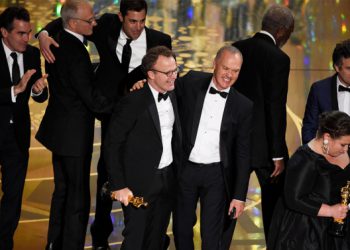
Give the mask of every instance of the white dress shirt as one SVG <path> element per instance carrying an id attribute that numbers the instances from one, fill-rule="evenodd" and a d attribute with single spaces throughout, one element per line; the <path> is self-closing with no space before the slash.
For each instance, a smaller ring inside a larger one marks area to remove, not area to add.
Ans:
<path id="1" fill-rule="evenodd" d="M 128 73 L 129 72 L 133 71 L 132 70 L 140 65 L 143 57 L 146 53 L 147 52 L 147 48 L 146 33 L 144 28 L 141 34 L 136 40 L 132 40 L 130 44 L 132 52 L 131 58 L 130 60 Z M 121 29 L 116 49 L 116 53 L 119 60 L 121 63 L 122 57 L 123 48 L 127 41 L 128 36 L 126 35 L 122 29 Z"/>
<path id="2" fill-rule="evenodd" d="M 338 91 L 339 85 L 341 85 L 346 88 L 349 88 L 350 90 L 350 87 L 347 86 L 340 82 L 339 77 L 338 75 L 337 78 L 337 97 L 339 110 L 348 114 L 349 116 L 350 114 L 350 92 L 346 91 Z"/>
<path id="3" fill-rule="evenodd" d="M 162 141 L 163 150 L 160 162 L 158 169 L 161 169 L 165 167 L 170 165 L 173 161 L 172 146 L 172 141 L 173 127 L 175 119 L 173 107 L 169 96 L 166 100 L 162 100 L 158 103 L 158 96 L 159 92 L 157 91 L 149 84 L 152 93 L 155 100 L 159 118 Z"/>
<path id="4" fill-rule="evenodd" d="M 221 161 L 220 154 L 220 133 L 223 114 L 227 98 L 223 98 L 218 94 L 210 94 L 209 91 L 210 87 L 216 88 L 212 80 L 211 81 L 204 100 L 201 116 L 196 137 L 195 144 L 190 154 L 189 158 L 190 162 L 207 164 L 219 162 Z M 221 91 L 229 93 L 230 88 Z"/>
<path id="5" fill-rule="evenodd" d="M 12 68 L 14 60 L 13 59 L 11 56 L 11 53 L 14 52 L 17 54 L 17 61 L 19 66 L 20 74 L 20 78 L 22 78 L 24 70 L 23 57 L 23 53 L 20 53 L 16 51 L 13 51 L 7 47 L 2 38 L 3 49 L 4 47 L 5 54 L 7 61 L 7 65 L 8 65 L 11 78 L 12 78 Z M 16 101 L 16 97 L 14 94 L 14 89 L 15 88 L 11 87 L 11 94 L 12 102 L 15 103 Z"/>

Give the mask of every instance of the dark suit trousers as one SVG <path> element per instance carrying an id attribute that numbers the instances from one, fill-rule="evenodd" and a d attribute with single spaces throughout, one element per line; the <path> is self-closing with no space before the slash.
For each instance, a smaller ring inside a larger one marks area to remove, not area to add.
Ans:
<path id="1" fill-rule="evenodd" d="M 175 182 L 173 170 L 171 166 L 170 166 L 165 169 L 157 170 L 153 181 L 147 196 L 147 201 L 150 204 L 146 207 L 135 208 L 133 205 L 123 206 L 124 220 L 125 227 L 122 233 L 124 237 L 124 240 L 121 247 L 121 250 L 160 250 L 164 249 L 165 239 L 164 235 L 166 234 L 167 229 L 170 219 L 171 212 L 175 204 L 175 191 L 174 187 Z"/>
<path id="2" fill-rule="evenodd" d="M 100 156 L 97 167 L 97 171 L 98 175 L 97 179 L 96 198 L 96 202 L 95 217 L 94 221 L 91 226 L 91 233 L 92 237 L 93 245 L 98 246 L 102 246 L 107 244 L 109 236 L 113 230 L 113 224 L 110 215 L 112 207 L 112 200 L 102 199 L 101 192 L 102 185 L 108 180 L 108 176 L 104 160 L 103 153 L 104 138 L 109 124 L 110 119 L 110 115 L 105 115 L 101 121 L 101 139 Z"/>
<path id="3" fill-rule="evenodd" d="M 280 175 L 277 179 L 272 179 L 268 176 L 271 174 L 271 171 L 268 171 L 268 168 L 260 168 L 255 170 L 261 189 L 261 198 L 262 214 L 264 229 L 265 239 L 267 243 L 268 238 L 268 234 L 271 223 L 274 210 L 279 199 L 283 193 L 284 185 L 284 174 Z"/>
<path id="4" fill-rule="evenodd" d="M 55 187 L 51 203 L 50 217 L 48 233 L 48 249 L 77 250 L 84 249 L 86 230 L 89 216 L 90 204 L 90 196 L 89 181 L 91 157 L 91 152 L 84 157 L 70 157 L 53 154 L 52 159 L 54 171 L 54 179 Z M 52 245 L 50 249 L 50 244 Z"/>
<path id="5" fill-rule="evenodd" d="M 3 141 L 0 141 L 0 161 L 2 177 L 2 187 L 3 195 L 1 199 L 0 212 L 0 250 L 13 250 L 13 236 L 18 224 L 20 217 L 22 197 L 28 162 L 28 152 L 22 152 L 19 147 L 15 135 L 13 125 L 9 125 L 9 131 L 1 131 L 1 133 L 7 133 Z"/>
<path id="6" fill-rule="evenodd" d="M 226 197 L 224 179 L 220 163 L 206 164 L 199 164 L 188 162 L 180 176 L 177 204 L 174 216 L 174 233 L 176 249 L 181 250 L 194 250 L 193 237 L 193 227 L 196 222 L 196 210 L 198 199 L 200 200 L 201 213 L 200 224 L 202 247 L 203 250 L 216 250 L 220 249 L 220 244 L 223 232 L 223 225 L 224 217 L 227 213 L 225 210 L 227 200 Z"/>

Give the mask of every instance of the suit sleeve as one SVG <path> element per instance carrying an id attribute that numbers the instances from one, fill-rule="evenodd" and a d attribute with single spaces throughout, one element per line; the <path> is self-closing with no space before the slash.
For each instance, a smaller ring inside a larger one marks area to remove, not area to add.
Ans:
<path id="1" fill-rule="evenodd" d="M 34 67 L 36 69 L 36 73 L 32 76 L 31 83 L 31 85 L 26 88 L 30 87 L 30 91 L 33 85 L 36 81 L 37 80 L 42 77 L 41 64 L 40 57 L 40 53 L 38 49 L 34 49 L 33 55 Z M 44 88 L 41 94 L 37 96 L 32 96 L 33 100 L 39 103 L 41 103 L 47 100 L 48 96 L 48 91 L 47 87 L 45 88 Z"/>
<path id="2" fill-rule="evenodd" d="M 36 39 L 37 38 L 41 31 L 46 30 L 49 34 L 50 36 L 54 36 L 63 29 L 63 27 L 62 18 L 57 18 L 49 23 L 42 29 L 37 33 L 35 35 Z"/>
<path id="3" fill-rule="evenodd" d="M 293 156 L 288 163 L 286 174 L 284 193 L 285 200 L 287 205 L 290 209 L 312 216 L 317 216 L 319 210 L 322 204 L 318 201 L 312 196 L 312 192 L 318 177 L 317 171 L 315 165 L 316 162 L 305 157 L 301 150 L 298 150 Z"/>
<path id="4" fill-rule="evenodd" d="M 11 87 L 7 87 L 9 88 L 1 88 L 0 91 L 0 104 L 10 104 L 14 102 L 12 102 L 11 93 Z"/>
<path id="5" fill-rule="evenodd" d="M 305 144 L 312 140 L 315 137 L 318 125 L 318 120 L 319 110 L 317 102 L 317 97 L 315 91 L 314 85 L 312 85 L 307 99 L 307 103 L 305 108 L 304 119 L 303 117 L 302 136 L 302 143 Z"/>
<path id="6" fill-rule="evenodd" d="M 93 87 L 97 85 L 91 83 L 91 66 L 88 59 L 84 58 L 84 54 L 80 56 L 71 57 L 71 68 L 74 68 L 76 70 L 72 70 L 70 76 L 70 82 L 73 83 L 72 87 L 80 97 L 87 107 L 92 111 L 96 113 L 110 113 L 112 110 L 113 101 L 102 95 L 98 88 Z"/>
<path id="7" fill-rule="evenodd" d="M 286 152 L 285 151 L 285 144 L 286 122 L 286 107 L 288 87 L 288 82 L 290 66 L 290 59 L 285 55 L 274 58 L 275 62 L 267 63 L 270 65 L 265 72 L 266 72 L 264 84 L 266 84 L 264 87 L 265 104 L 266 114 L 266 133 L 270 137 L 269 141 L 270 145 L 269 146 L 270 150 L 271 158 L 284 157 Z"/>
<path id="8" fill-rule="evenodd" d="M 235 184 L 233 198 L 238 200 L 245 201 L 249 183 L 250 173 L 250 145 L 251 139 L 253 106 L 252 104 L 243 106 L 241 114 L 241 118 L 239 122 L 238 127 L 236 143 L 235 147 L 236 151 L 236 163 L 235 163 L 237 167 L 234 178 L 235 178 Z"/>
<path id="9" fill-rule="evenodd" d="M 106 165 L 107 172 L 109 177 L 110 186 L 112 191 L 119 190 L 123 188 L 127 187 L 125 176 L 123 160 L 123 150 L 125 146 L 129 133 L 133 127 L 136 119 L 134 116 L 135 112 L 134 112 L 129 108 L 131 104 L 129 101 L 130 98 L 127 97 L 120 100 L 116 106 L 112 115 L 107 132 L 105 138 L 105 142 L 103 146 L 104 158 Z"/>

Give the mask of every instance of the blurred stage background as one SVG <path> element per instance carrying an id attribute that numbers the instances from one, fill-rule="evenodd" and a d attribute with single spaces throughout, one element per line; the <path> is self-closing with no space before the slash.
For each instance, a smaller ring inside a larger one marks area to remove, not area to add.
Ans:
<path id="1" fill-rule="evenodd" d="M 349 38 L 349 30 L 350 0 L 187 0 L 148 0 L 149 7 L 146 25 L 172 35 L 173 47 L 177 55 L 178 63 L 183 66 L 181 75 L 191 69 L 210 71 L 213 57 L 219 47 L 251 35 L 260 30 L 261 18 L 268 4 L 277 3 L 285 5 L 292 9 L 296 18 L 295 30 L 290 39 L 283 49 L 291 57 L 291 70 L 289 82 L 288 105 L 288 117 L 287 140 L 291 155 L 300 144 L 300 131 L 306 99 L 310 86 L 313 82 L 333 74 L 331 55 L 336 42 Z M 32 136 L 29 165 L 24 193 L 21 220 L 15 236 L 15 250 L 31 249 L 45 249 L 51 195 L 53 190 L 53 184 L 51 160 L 51 154 L 34 139 L 47 104 L 36 104 L 31 101 L 30 105 L 32 121 Z M 261 217 L 260 196 L 260 189 L 255 176 L 252 174 L 245 213 L 239 218 L 231 248 L 237 250 L 248 250 L 265 249 L 265 244 Z M 31 15 L 34 33 L 59 15 L 60 8 L 64 0 L 0 0 L 0 12 L 10 5 L 18 4 L 28 9 Z M 91 169 L 91 182 L 92 198 L 90 224 L 93 219 L 96 178 L 96 167 L 99 156 L 100 136 L 100 124 L 96 121 L 94 154 Z M 112 215 L 115 229 L 110 239 L 112 249 L 119 249 L 122 239 L 123 218 L 119 204 L 115 203 Z M 94 0 L 94 9 L 97 15 L 107 12 L 117 13 L 119 6 L 119 0 Z M 196 249 L 200 249 L 199 224 L 195 228 L 195 239 Z M 91 52 L 93 61 L 98 61 L 98 56 L 91 42 L 88 48 Z M 91 248 L 91 237 L 88 229 L 86 240 L 86 249 Z M 37 41 L 33 39 L 30 43 L 38 46 Z M 169 249 L 175 249 L 172 241 Z M 171 226 L 167 232 L 172 235 Z"/>

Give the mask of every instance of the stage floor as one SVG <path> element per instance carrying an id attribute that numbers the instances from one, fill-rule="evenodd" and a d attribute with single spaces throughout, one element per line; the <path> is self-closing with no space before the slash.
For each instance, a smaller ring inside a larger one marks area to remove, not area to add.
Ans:
<path id="1" fill-rule="evenodd" d="M 201 0 L 148 0 L 149 6 L 147 25 L 172 35 L 173 41 L 173 48 L 177 55 L 177 61 L 182 67 L 181 75 L 192 69 L 210 71 L 212 66 L 212 60 L 218 48 L 225 44 L 247 37 L 260 29 L 261 18 L 268 3 L 276 3 L 288 4 L 295 14 L 296 20 L 295 30 L 290 40 L 283 49 L 291 58 L 291 68 L 288 99 L 288 116 L 287 141 L 291 155 L 300 144 L 300 131 L 306 99 L 310 86 L 313 82 L 333 74 L 331 59 L 331 54 L 336 43 L 349 38 L 349 30 L 350 0 L 281 0 L 277 1 L 267 0 L 213 0 L 209 1 Z M 30 153 L 30 160 L 24 193 L 21 220 L 15 236 L 15 250 L 36 250 L 45 248 L 51 196 L 53 189 L 51 154 L 40 145 L 34 138 L 45 110 L 46 104 L 37 104 L 30 101 L 32 124 L 32 139 Z M 246 209 L 243 215 L 239 218 L 231 248 L 237 250 L 248 250 L 265 249 L 265 243 L 261 218 L 260 191 L 255 175 L 252 175 L 249 190 Z M 50 20 L 56 18 L 63 0 L 1 0 L 0 5 L 0 11 L 12 4 L 18 3 L 30 10 L 33 24 L 33 32 L 37 31 Z M 91 168 L 91 190 L 92 196 L 90 224 L 93 220 L 95 188 L 96 184 L 96 167 L 99 155 L 100 137 L 100 124 L 96 121 L 94 150 Z M 119 249 L 122 240 L 123 218 L 119 204 L 115 203 L 112 215 L 114 223 L 114 231 L 110 238 L 111 249 Z M 118 13 L 118 0 L 95 0 L 95 11 L 99 14 L 106 12 Z M 196 249 L 200 249 L 199 223 L 195 227 L 195 239 Z M 93 44 L 88 45 L 94 61 L 98 61 L 98 57 Z M 86 240 L 86 249 L 91 248 L 91 237 L 88 229 Z M 167 233 L 172 237 L 171 224 Z M 37 45 L 37 41 L 32 39 L 31 44 Z M 172 240 L 170 249 L 175 249 Z"/>

